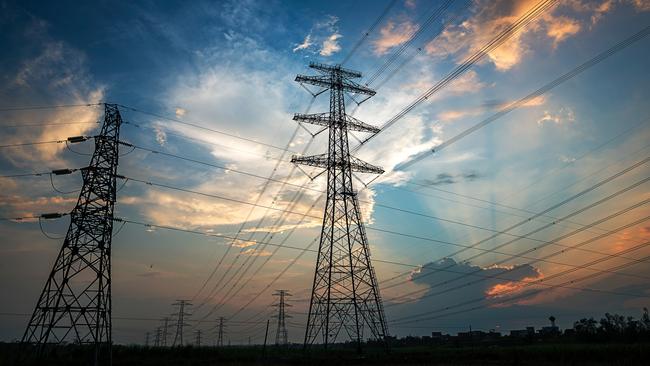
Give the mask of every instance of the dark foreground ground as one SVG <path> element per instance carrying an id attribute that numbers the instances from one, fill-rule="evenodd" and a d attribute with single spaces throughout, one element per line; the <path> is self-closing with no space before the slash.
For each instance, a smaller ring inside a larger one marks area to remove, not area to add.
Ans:
<path id="1" fill-rule="evenodd" d="M 321 365 L 339 366 L 348 365 L 543 365 L 650 365 L 650 344 L 604 344 L 572 343 L 570 344 L 545 344 L 541 345 L 457 347 L 449 346 L 426 346 L 393 348 L 389 354 L 380 349 L 365 348 L 363 355 L 358 355 L 354 349 L 343 348 L 331 349 L 327 351 L 315 349 L 306 355 L 300 348 L 292 349 L 277 349 L 269 346 L 264 354 L 262 347 L 227 347 L 220 349 L 206 347 L 200 348 L 191 347 L 167 349 L 132 346 L 113 346 L 113 366 L 130 365 L 142 366 L 191 365 Z M 86 350 L 73 347 L 63 347 L 55 349 L 46 359 L 25 358 L 25 352 L 20 352 L 19 344 L 0 344 L 0 366 L 11 365 L 62 365 L 69 366 L 93 364 Z"/>

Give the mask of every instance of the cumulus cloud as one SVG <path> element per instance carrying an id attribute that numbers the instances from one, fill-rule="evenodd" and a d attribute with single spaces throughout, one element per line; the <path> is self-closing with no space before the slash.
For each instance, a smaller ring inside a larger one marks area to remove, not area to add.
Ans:
<path id="1" fill-rule="evenodd" d="M 425 49 L 428 54 L 438 57 L 454 57 L 459 63 L 470 55 L 477 52 L 495 36 L 511 25 L 521 16 L 534 7 L 538 1 L 530 0 L 523 1 L 501 0 L 496 1 L 476 0 L 473 14 L 462 23 L 447 26 L 438 37 L 426 45 Z M 552 41 L 551 45 L 555 47 L 563 41 L 577 34 L 583 29 L 582 22 L 579 18 L 559 14 L 567 9 L 571 9 L 581 15 L 588 14 L 592 25 L 613 8 L 613 1 L 607 0 L 598 3 L 579 0 L 575 0 L 553 6 L 501 45 L 487 54 L 487 61 L 493 64 L 497 70 L 506 71 L 520 63 L 524 56 L 531 48 L 530 43 L 542 34 Z"/>
<path id="2" fill-rule="evenodd" d="M 380 29 L 380 37 L 373 42 L 374 52 L 378 55 L 382 55 L 388 52 L 392 48 L 400 45 L 408 41 L 413 35 L 418 30 L 419 26 L 407 20 L 397 24 L 390 20 L 385 26 Z"/>
<path id="3" fill-rule="evenodd" d="M 440 173 L 433 179 L 429 179 L 423 180 L 423 184 L 434 186 L 441 185 L 447 185 L 452 184 L 469 181 L 470 182 L 475 180 L 481 178 L 481 174 L 472 170 L 471 172 L 462 173 L 458 174 Z"/>
<path id="4" fill-rule="evenodd" d="M 322 56 L 330 56 L 339 51 L 340 51 L 341 47 L 337 41 L 342 37 L 340 33 L 333 33 L 322 42 L 322 46 L 319 53 Z"/>
<path id="5" fill-rule="evenodd" d="M 561 123 L 571 122 L 575 121 L 575 115 L 572 109 L 568 107 L 561 107 L 557 113 L 551 113 L 545 110 L 543 116 L 538 119 L 537 124 L 541 126 L 546 123 L 563 124 Z"/>
<path id="6" fill-rule="evenodd" d="M 8 96 L 4 103 L 16 105 L 51 104 L 94 104 L 102 101 L 104 96 L 104 87 L 94 81 L 87 68 L 85 54 L 63 42 L 52 39 L 42 29 L 38 32 L 28 32 L 29 41 L 35 45 L 33 53 L 22 60 L 13 75 L 7 74 L 11 69 L 5 70 L 4 77 L 13 81 L 0 87 L 0 92 Z M 91 122 L 97 122 L 103 110 L 97 106 L 90 107 L 65 108 L 42 111 L 22 111 L 18 113 L 8 113 L 4 116 L 19 124 L 36 121 L 51 124 L 38 129 L 14 129 L 3 136 L 8 143 L 18 143 L 30 141 L 47 141 L 64 139 L 70 136 L 84 135 L 99 125 Z M 60 152 L 66 148 L 64 143 L 27 146 L 6 150 L 4 157 L 14 166 L 25 168 L 44 163 L 57 164 L 62 163 Z M 39 29 L 44 27 L 38 23 Z"/>
<path id="7" fill-rule="evenodd" d="M 332 15 L 327 15 L 324 19 L 317 22 L 313 25 L 309 32 L 305 37 L 302 42 L 296 43 L 292 50 L 295 53 L 301 51 L 308 52 L 314 54 L 318 54 L 325 57 L 328 57 L 340 51 L 341 47 L 338 41 L 343 37 L 338 29 L 338 25 L 339 18 Z"/>
<path id="8" fill-rule="evenodd" d="M 540 270 L 527 264 L 508 266 L 497 266 L 483 267 L 464 262 L 457 262 L 449 257 L 435 262 L 427 263 L 411 273 L 410 280 L 413 284 L 420 286 L 419 296 L 406 302 L 399 308 L 408 313 L 416 313 L 452 305 L 470 299 L 502 297 L 516 295 L 525 290 L 523 285 L 527 282 L 542 278 L 543 276 Z M 444 294 L 444 300 L 439 296 L 432 296 L 439 292 Z"/>
<path id="9" fill-rule="evenodd" d="M 297 46 L 293 48 L 293 51 L 294 53 L 300 50 L 308 49 L 309 47 L 313 45 L 313 43 L 311 40 L 311 34 L 308 34 L 305 38 L 302 43 L 295 45 Z"/>

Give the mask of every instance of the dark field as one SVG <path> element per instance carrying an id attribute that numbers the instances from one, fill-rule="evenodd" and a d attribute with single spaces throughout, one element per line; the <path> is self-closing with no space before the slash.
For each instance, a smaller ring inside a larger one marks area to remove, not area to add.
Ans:
<path id="1" fill-rule="evenodd" d="M 303 353 L 301 349 L 279 349 L 269 346 L 264 354 L 262 347 L 228 347 L 217 349 L 208 347 L 162 348 L 148 348 L 136 346 L 114 346 L 113 351 L 113 365 L 163 366 L 168 365 L 329 365 L 337 366 L 346 365 L 509 365 L 647 365 L 650 358 L 650 343 L 634 344 L 570 343 L 564 344 L 524 345 L 520 346 L 482 346 L 472 347 L 426 346 L 393 348 L 388 354 L 380 349 L 365 349 L 363 355 L 359 355 L 351 348 L 339 348 L 327 350 L 315 349 L 308 354 Z M 43 360 L 21 358 L 18 344 L 0 344 L 0 365 L 92 365 L 87 350 L 76 347 L 62 347 L 55 349 L 49 357 Z"/>

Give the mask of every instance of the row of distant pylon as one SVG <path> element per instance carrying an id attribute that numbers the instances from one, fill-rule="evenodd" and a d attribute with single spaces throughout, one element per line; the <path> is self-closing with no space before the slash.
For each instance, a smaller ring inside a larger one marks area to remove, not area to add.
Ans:
<path id="1" fill-rule="evenodd" d="M 154 329 L 153 347 L 182 346 L 187 344 L 184 341 L 184 328 L 190 325 L 187 322 L 192 314 L 187 311 L 193 304 L 188 300 L 177 300 L 173 305 L 179 310 L 170 315 L 173 317 L 165 317 L 161 319 L 161 324 Z M 278 302 L 271 305 L 278 308 L 277 315 L 273 316 L 277 321 L 277 326 L 275 340 L 275 344 L 280 346 L 288 344 L 288 332 L 286 326 L 286 318 L 291 318 L 291 316 L 286 314 L 286 308 L 292 306 L 287 301 L 287 297 L 292 296 L 288 290 L 278 290 L 272 295 L 278 297 Z M 214 339 L 213 346 L 218 347 L 224 347 L 225 324 L 227 320 L 223 317 L 219 317 Z M 194 340 L 193 345 L 199 347 L 209 345 L 204 343 L 204 332 L 200 329 L 194 331 Z M 145 347 L 151 346 L 151 332 L 145 332 Z M 176 329 L 172 340 L 170 336 L 169 328 L 174 325 Z M 268 323 L 267 325 L 265 339 L 265 345 L 268 334 Z M 175 318 L 175 325 L 171 322 Z M 230 345 L 230 339 L 227 344 Z"/>

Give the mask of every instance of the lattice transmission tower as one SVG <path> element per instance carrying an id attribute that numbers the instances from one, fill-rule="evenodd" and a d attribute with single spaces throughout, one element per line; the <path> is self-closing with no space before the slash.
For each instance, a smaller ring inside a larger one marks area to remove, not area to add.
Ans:
<path id="1" fill-rule="evenodd" d="M 216 346 L 219 347 L 223 347 L 223 343 L 224 329 L 225 328 L 224 321 L 224 317 L 220 317 L 219 320 L 217 331 L 217 335 Z"/>
<path id="2" fill-rule="evenodd" d="M 313 76 L 298 75 L 295 80 L 302 84 L 310 84 L 330 91 L 330 111 L 326 113 L 294 115 L 293 120 L 327 127 L 329 131 L 328 153 L 304 157 L 294 156 L 291 162 L 327 169 L 327 198 L 325 208 L 304 343 L 306 348 L 320 339 L 324 346 L 336 342 L 342 329 L 360 349 L 365 328 L 369 329 L 373 337 L 385 342 L 388 331 L 375 273 L 371 263 L 366 233 L 360 213 L 357 194 L 352 185 L 353 172 L 381 174 L 383 170 L 350 155 L 348 139 L 348 131 L 376 133 L 379 129 L 346 115 L 344 93 L 365 94 L 368 98 L 374 95 L 374 91 L 353 81 L 362 76 L 359 72 L 343 68 L 339 65 L 334 66 L 312 63 L 308 66 L 320 74 Z"/>
<path id="3" fill-rule="evenodd" d="M 70 214 L 70 224 L 62 246 L 40 296 L 23 337 L 22 342 L 38 345 L 38 354 L 42 353 L 46 344 L 72 343 L 95 346 L 95 364 L 106 362 L 110 364 L 110 354 L 112 341 L 111 322 L 111 247 L 114 207 L 116 199 L 116 177 L 119 153 L 119 134 L 122 121 L 117 105 L 105 103 L 104 120 L 100 134 L 95 137 L 95 149 L 88 167 L 81 169 L 83 182 L 77 203 Z M 81 141 L 87 139 L 86 137 L 69 138 L 69 141 Z"/>
<path id="4" fill-rule="evenodd" d="M 286 314 L 286 307 L 292 306 L 286 302 L 286 297 L 293 296 L 286 290 L 277 290 L 273 295 L 278 297 L 278 303 L 273 305 L 278 308 L 278 313 L 275 317 L 277 318 L 277 327 L 275 341 L 276 346 L 286 346 L 288 343 L 288 334 L 286 326 L 286 318 L 290 318 L 292 317 Z"/>
<path id="5" fill-rule="evenodd" d="M 185 321 L 187 317 L 191 316 L 190 312 L 186 312 L 186 309 L 192 305 L 189 300 L 176 300 L 178 301 L 172 305 L 174 306 L 178 306 L 179 310 L 176 316 L 176 331 L 172 345 L 173 346 L 179 345 L 180 346 L 184 346 L 184 342 L 183 338 L 184 334 L 184 328 L 190 325 Z"/>

